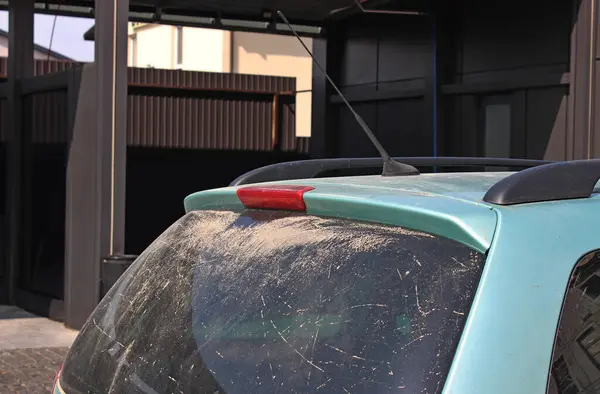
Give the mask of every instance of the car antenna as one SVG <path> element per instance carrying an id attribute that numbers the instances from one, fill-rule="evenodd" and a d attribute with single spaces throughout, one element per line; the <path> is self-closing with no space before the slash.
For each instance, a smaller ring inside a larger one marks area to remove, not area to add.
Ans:
<path id="1" fill-rule="evenodd" d="M 419 175 L 419 171 L 414 167 L 410 165 L 401 163 L 393 160 L 381 144 L 363 119 L 354 109 L 315 57 L 299 36 L 285 16 L 281 11 L 277 11 L 277 13 L 295 36 L 304 48 L 306 52 L 310 55 L 313 61 L 321 71 L 354 116 L 357 122 L 376 148 L 383 160 L 383 169 L 382 176 L 413 175 Z"/>

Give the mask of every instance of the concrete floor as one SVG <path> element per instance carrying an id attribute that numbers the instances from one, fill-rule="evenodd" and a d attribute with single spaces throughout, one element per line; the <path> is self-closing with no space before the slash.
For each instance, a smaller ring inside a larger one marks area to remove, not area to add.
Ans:
<path id="1" fill-rule="evenodd" d="M 63 324 L 33 315 L 13 306 L 0 306 L 0 393 L 5 394 L 13 393 L 34 394 L 51 393 L 54 378 L 72 343 L 78 332 L 67 328 Z"/>
<path id="2" fill-rule="evenodd" d="M 34 348 L 70 347 L 70 346 L 79 332 L 67 328 L 61 323 L 33 315 L 18 308 L 13 306 L 0 306 L 0 350 Z"/>

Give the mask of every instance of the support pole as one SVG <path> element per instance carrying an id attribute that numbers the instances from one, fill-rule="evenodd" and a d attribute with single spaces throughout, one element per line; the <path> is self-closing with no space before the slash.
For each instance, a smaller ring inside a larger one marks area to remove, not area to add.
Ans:
<path id="1" fill-rule="evenodd" d="M 99 248 L 103 255 L 124 253 L 126 151 L 127 103 L 127 41 L 129 0 L 96 0 L 96 25 L 95 57 L 97 76 L 97 100 L 98 116 L 96 126 L 98 143 L 102 148 L 100 173 L 98 186 L 103 189 L 103 200 L 99 214 L 102 231 Z"/>
<path id="2" fill-rule="evenodd" d="M 337 130 L 338 125 L 332 122 L 332 117 L 330 113 L 330 102 L 331 88 L 326 78 L 319 68 L 313 62 L 312 81 L 312 108 L 311 135 L 309 153 L 311 158 L 319 158 L 334 157 L 339 143 L 337 136 Z M 327 38 L 314 38 L 312 52 L 315 57 L 335 81 L 338 74 L 336 68 L 337 64 L 333 65 L 328 62 L 330 59 L 329 53 L 337 48 L 333 45 L 329 45 L 331 32 Z"/>
<path id="3" fill-rule="evenodd" d="M 15 304 L 19 278 L 20 267 L 27 264 L 27 257 L 25 245 L 30 236 L 30 227 L 27 222 L 30 198 L 30 189 L 29 185 L 31 181 L 30 164 L 31 139 L 29 133 L 24 131 L 22 119 L 22 99 L 19 88 L 21 79 L 33 76 L 34 70 L 34 47 L 33 42 L 34 20 L 34 0 L 10 0 L 9 5 L 9 47 L 8 70 L 8 121 L 6 125 L 8 130 L 7 147 L 7 185 L 6 212 L 8 219 L 8 247 L 5 282 L 5 290 L 2 295 L 9 304 Z"/>
<path id="4" fill-rule="evenodd" d="M 100 295 L 100 274 L 101 260 L 111 255 L 124 253 L 125 202 L 127 88 L 127 29 L 129 0 L 95 0 L 95 63 L 84 66 L 74 123 L 73 138 L 70 150 L 67 183 L 67 228 L 65 282 L 65 323 L 72 328 L 81 328 L 99 301 Z"/>
<path id="5" fill-rule="evenodd" d="M 570 79 L 568 107 L 567 131 L 564 160 L 585 159 L 597 157 L 594 151 L 594 130 L 596 129 L 595 112 L 596 87 L 595 78 L 597 51 L 596 38 L 598 31 L 597 25 L 598 21 L 598 9 L 597 0 L 583 0 L 574 3 L 573 26 L 571 36 Z"/>

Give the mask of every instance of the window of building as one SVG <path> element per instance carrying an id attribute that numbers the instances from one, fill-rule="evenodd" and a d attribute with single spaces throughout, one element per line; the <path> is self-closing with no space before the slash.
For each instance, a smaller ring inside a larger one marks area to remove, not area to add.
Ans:
<path id="1" fill-rule="evenodd" d="M 131 51 L 131 65 L 134 67 L 138 66 L 137 65 L 137 38 L 135 34 L 130 37 Z"/>
<path id="2" fill-rule="evenodd" d="M 183 63 L 183 27 L 179 26 L 176 29 L 176 64 L 178 65 L 182 65 Z"/>
<path id="3" fill-rule="evenodd" d="M 554 346 L 548 389 L 547 394 L 576 394 L 600 392 L 600 250 L 589 254 L 581 260 L 573 271 L 562 309 L 561 318 Z"/>

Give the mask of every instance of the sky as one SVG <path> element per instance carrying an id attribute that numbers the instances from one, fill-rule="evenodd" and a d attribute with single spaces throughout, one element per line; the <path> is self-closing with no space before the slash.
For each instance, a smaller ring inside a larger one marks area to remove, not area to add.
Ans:
<path id="1" fill-rule="evenodd" d="M 74 59 L 74 60 L 86 62 L 93 61 L 94 55 L 94 43 L 85 41 L 84 42 L 83 35 L 94 23 L 94 19 L 65 17 L 61 16 L 57 18 L 56 25 L 52 42 L 52 50 Z M 45 47 L 49 46 L 54 16 L 50 15 L 35 15 L 34 26 L 34 43 Z M 0 11 L 0 29 L 8 31 L 8 13 L 5 11 Z"/>

